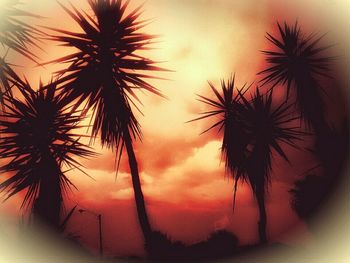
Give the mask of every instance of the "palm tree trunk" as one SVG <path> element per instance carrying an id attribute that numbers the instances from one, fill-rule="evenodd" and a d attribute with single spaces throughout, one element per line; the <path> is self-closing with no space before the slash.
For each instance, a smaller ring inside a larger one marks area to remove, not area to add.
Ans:
<path id="1" fill-rule="evenodd" d="M 134 194 L 136 205 L 137 210 L 138 218 L 146 243 L 150 241 L 152 232 L 147 213 L 145 205 L 144 197 L 142 191 L 137 162 L 133 148 L 132 141 L 128 128 L 124 128 L 123 137 L 124 135 L 124 141 L 126 148 L 128 156 L 130 170 L 131 172 L 132 182 L 134 190 Z"/>
<path id="2" fill-rule="evenodd" d="M 33 212 L 35 223 L 40 223 L 45 225 L 51 228 L 58 230 L 60 223 L 60 216 L 62 201 L 62 195 L 60 181 L 60 170 L 55 161 L 49 157 L 47 157 L 42 160 L 43 164 L 40 172 L 42 177 L 40 183 L 39 195 L 35 201 L 33 207 Z"/>
<path id="3" fill-rule="evenodd" d="M 258 202 L 259 214 L 259 220 L 258 225 L 259 239 L 261 244 L 266 244 L 267 242 L 267 236 L 266 232 L 267 218 L 265 204 L 264 192 L 262 191 L 258 191 L 256 194 L 257 204 Z"/>
<path id="4" fill-rule="evenodd" d="M 265 192 L 266 178 L 268 177 L 264 172 L 268 172 L 269 166 L 270 152 L 269 145 L 263 142 L 266 138 L 259 138 L 256 143 L 250 157 L 250 164 L 248 170 L 248 174 L 250 183 L 258 205 L 259 213 L 258 231 L 260 243 L 265 245 L 267 242 L 266 226 L 267 224 L 267 216 L 265 206 Z"/>

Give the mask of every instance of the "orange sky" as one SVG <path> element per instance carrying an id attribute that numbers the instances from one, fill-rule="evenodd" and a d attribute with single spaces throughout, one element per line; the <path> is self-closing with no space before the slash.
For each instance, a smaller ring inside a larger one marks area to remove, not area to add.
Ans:
<path id="1" fill-rule="evenodd" d="M 232 180 L 225 179 L 224 165 L 220 160 L 221 135 L 214 132 L 198 136 L 210 124 L 205 121 L 186 124 L 185 122 L 196 117 L 204 108 L 196 99 L 195 94 L 209 94 L 208 80 L 218 85 L 221 78 L 227 78 L 236 72 L 238 85 L 254 81 L 264 59 L 258 51 L 266 48 L 265 31 L 272 31 L 276 19 L 285 15 L 282 10 L 289 10 L 288 17 L 297 18 L 304 23 L 307 15 L 286 6 L 279 6 L 278 2 L 265 0 L 254 1 L 206 0 L 147 0 L 144 6 L 144 18 L 154 18 L 153 22 L 143 30 L 160 35 L 159 42 L 153 46 L 157 48 L 145 54 L 154 60 L 165 61 L 160 65 L 175 72 L 158 75 L 170 79 L 169 81 L 151 81 L 170 99 L 166 100 L 150 94 L 138 94 L 144 105 L 140 107 L 145 116 L 137 115 L 142 128 L 143 142 L 135 142 L 135 151 L 138 159 L 143 189 L 152 226 L 167 233 L 175 239 L 180 239 L 189 243 L 201 240 L 214 230 L 220 228 L 226 228 L 237 234 L 242 243 L 257 242 L 257 211 L 255 201 L 248 186 L 240 185 L 237 195 L 236 211 L 232 214 Z M 130 176 L 125 154 L 117 178 L 115 177 L 114 160 L 114 153 L 106 149 L 101 149 L 97 143 L 93 146 L 101 155 L 93 160 L 82 161 L 87 171 L 95 180 L 77 172 L 70 173 L 70 178 L 79 190 L 69 194 L 65 202 L 68 209 L 76 202 L 97 213 L 103 213 L 106 253 L 138 254 L 142 251 L 141 234 L 137 224 Z M 275 163 L 272 183 L 267 201 L 268 221 L 268 232 L 271 239 L 293 242 L 293 238 L 283 238 L 283 232 L 300 222 L 290 208 L 288 191 L 294 182 L 313 161 L 312 156 L 295 150 L 290 150 L 292 167 L 278 159 Z M 30 11 L 47 17 L 42 24 L 76 31 L 76 26 L 55 1 L 32 0 L 22 7 Z M 90 247 L 97 247 L 95 218 L 86 214 L 75 214 L 72 219 L 70 230 L 82 236 L 82 240 Z M 45 81 L 57 67 L 37 68 L 21 58 L 9 55 L 17 64 L 26 63 L 23 71 L 32 83 L 37 83 L 40 75 Z M 44 62 L 54 59 L 69 51 L 50 43 L 44 42 L 42 46 L 45 52 L 37 51 Z M 14 198 L 3 205 L 3 209 L 18 212 L 20 199 Z M 71 1 L 75 6 L 86 10 L 85 1 Z M 133 0 L 130 6 L 136 6 L 145 1 Z M 68 0 L 59 1 L 67 6 Z M 302 244 L 303 240 L 298 240 L 297 244 Z"/>

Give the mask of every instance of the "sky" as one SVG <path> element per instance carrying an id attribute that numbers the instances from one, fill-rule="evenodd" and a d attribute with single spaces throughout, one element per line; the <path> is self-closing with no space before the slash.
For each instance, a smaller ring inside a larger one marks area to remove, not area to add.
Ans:
<path id="1" fill-rule="evenodd" d="M 276 20 L 281 18 L 294 22 L 296 18 L 307 28 L 315 13 L 296 8 L 294 2 L 288 1 L 283 5 L 277 1 L 181 0 L 149 0 L 143 3 L 143 18 L 152 18 L 152 23 L 142 30 L 159 36 L 158 43 L 154 44 L 155 49 L 144 54 L 172 72 L 154 74 L 168 79 L 151 81 L 168 99 L 141 92 L 138 95 L 143 104 L 141 108 L 143 115 L 136 113 L 142 129 L 142 141 L 135 141 L 134 146 L 139 166 L 142 186 L 152 227 L 165 233 L 175 240 L 180 240 L 189 244 L 203 240 L 212 232 L 219 229 L 226 229 L 236 234 L 242 244 L 258 242 L 257 229 L 258 213 L 255 200 L 248 185 L 240 184 L 237 192 L 236 209 L 232 211 L 233 183 L 226 174 L 220 151 L 222 134 L 213 131 L 200 135 L 210 125 L 209 121 L 186 123 L 208 108 L 196 100 L 196 94 L 210 96 L 209 81 L 218 87 L 221 79 L 226 79 L 235 73 L 238 86 L 258 80 L 256 73 L 262 69 L 264 61 L 260 51 L 269 47 L 264 33 L 276 31 Z M 70 172 L 69 177 L 78 189 L 68 193 L 65 200 L 66 210 L 70 209 L 76 204 L 97 214 L 102 214 L 105 252 L 109 254 L 130 255 L 143 253 L 141 232 L 138 226 L 127 157 L 124 153 L 118 175 L 115 170 L 115 153 L 108 149 L 102 149 L 97 140 L 93 147 L 100 155 L 92 160 L 80 160 L 91 178 L 77 171 Z M 288 192 L 295 180 L 301 177 L 314 161 L 313 156 L 300 150 L 287 149 L 291 160 L 291 165 L 278 158 L 274 159 L 272 179 L 267 198 L 268 234 L 270 241 L 307 246 L 312 238 L 305 225 L 290 208 L 290 196 Z M 37 24 L 72 30 L 79 29 L 55 1 L 44 1 L 34 0 L 25 2 L 22 8 L 45 17 Z M 83 245 L 96 250 L 98 225 L 95 215 L 87 213 L 75 213 L 67 230 L 82 237 Z M 41 77 L 46 82 L 55 70 L 62 66 L 37 67 L 24 59 L 9 53 L 9 59 L 15 60 L 16 64 L 25 65 L 19 71 L 26 75 L 30 82 L 35 86 Z M 47 62 L 71 51 L 44 40 L 41 46 L 44 51 L 35 50 L 42 60 Z M 20 213 L 21 195 L 4 202 L 1 209 L 14 217 Z M 70 1 L 74 6 L 88 11 L 85 1 Z M 144 2 L 133 0 L 130 4 L 130 10 Z M 284 235 L 289 230 L 296 234 Z M 62 4 L 68 6 L 68 1 L 62 0 Z"/>

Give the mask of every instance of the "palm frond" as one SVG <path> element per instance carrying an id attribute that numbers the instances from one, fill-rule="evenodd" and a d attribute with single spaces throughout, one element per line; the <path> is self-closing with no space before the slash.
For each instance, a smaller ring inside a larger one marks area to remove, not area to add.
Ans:
<path id="1" fill-rule="evenodd" d="M 234 87 L 235 80 L 233 76 L 226 84 L 223 80 L 221 86 L 221 93 L 213 84 L 209 84 L 214 94 L 215 99 L 199 96 L 199 101 L 214 109 L 203 113 L 201 117 L 191 120 L 195 121 L 215 117 L 219 119 L 205 131 L 218 127 L 223 131 L 222 153 L 225 160 L 226 170 L 234 180 L 234 203 L 237 189 L 237 183 L 241 180 L 249 183 L 255 194 L 259 191 L 265 191 L 270 180 L 273 152 L 275 152 L 287 161 L 289 160 L 281 145 L 283 143 L 297 148 L 295 141 L 300 140 L 302 133 L 299 128 L 292 125 L 293 121 L 299 119 L 299 116 L 293 116 L 292 111 L 292 105 L 284 102 L 276 106 L 273 101 L 273 92 L 271 91 L 265 94 L 260 94 L 259 87 L 249 100 L 244 93 L 252 86 L 245 86 L 235 92 Z"/>
<path id="2" fill-rule="evenodd" d="M 1 24 L 0 33 L 0 44 L 34 61 L 36 57 L 34 53 L 30 50 L 29 46 L 34 46 L 38 47 L 37 42 L 38 36 L 42 35 L 42 32 L 33 26 L 28 23 L 23 22 L 20 18 L 39 18 L 41 17 L 22 10 L 17 7 L 20 1 L 10 1 L 5 2 L 1 8 L 0 15 L 0 26 Z"/>
<path id="3" fill-rule="evenodd" d="M 131 105 L 135 105 L 134 100 L 139 101 L 134 91 L 136 89 L 142 89 L 158 95 L 162 96 L 158 89 L 145 80 L 154 77 L 143 72 L 159 71 L 164 70 L 156 65 L 155 61 L 142 56 L 140 51 L 149 49 L 155 36 L 144 34 L 139 31 L 148 23 L 139 19 L 141 14 L 140 7 L 127 13 L 128 1 L 114 0 L 88 0 L 94 15 L 90 16 L 85 12 L 77 10 L 73 5 L 71 9 L 61 6 L 80 27 L 82 32 L 78 33 L 55 29 L 50 29 L 57 33 L 49 38 L 66 46 L 77 48 L 76 52 L 52 62 L 69 64 L 67 68 L 57 73 L 61 78 L 58 83 L 62 84 L 62 92 L 71 101 L 76 100 L 76 106 L 85 103 L 86 109 L 92 109 L 94 121 L 91 134 L 94 138 L 100 135 L 102 144 L 108 147 L 116 147 L 120 154 L 123 138 L 123 133 L 130 132 L 133 138 L 141 138 L 140 126 L 134 115 Z"/>
<path id="4" fill-rule="evenodd" d="M 195 121 L 214 117 L 218 117 L 218 121 L 208 128 L 203 133 L 215 128 L 219 128 L 219 131 L 223 130 L 222 156 L 225 160 L 226 171 L 231 174 L 235 174 L 235 176 L 240 177 L 243 171 L 242 169 L 242 163 L 246 156 L 246 149 L 249 139 L 244 131 L 238 116 L 239 108 L 242 107 L 240 102 L 241 98 L 240 94 L 244 94 L 251 86 L 244 85 L 241 89 L 235 91 L 235 75 L 226 82 L 222 79 L 221 84 L 221 93 L 211 82 L 209 85 L 215 96 L 215 99 L 208 98 L 200 95 L 198 100 L 214 109 L 203 113 L 201 117 L 192 120 L 190 121 Z"/>
<path id="5" fill-rule="evenodd" d="M 300 118 L 298 117 L 290 117 L 292 107 L 288 103 L 283 102 L 278 105 L 274 105 L 273 100 L 273 91 L 261 95 L 258 88 L 252 97 L 250 101 L 241 95 L 242 106 L 238 114 L 241 124 L 244 128 L 244 131 L 249 139 L 248 150 L 249 151 L 244 166 L 245 173 L 242 178 L 250 183 L 254 192 L 259 187 L 263 186 L 263 188 L 267 187 L 270 178 L 272 166 L 272 157 L 274 152 L 289 162 L 287 155 L 280 144 L 284 143 L 293 147 L 297 147 L 296 141 L 300 140 L 303 133 L 299 128 L 292 124 L 292 120 Z"/>
<path id="6" fill-rule="evenodd" d="M 29 24 L 22 21 L 21 18 L 27 18 L 29 17 L 36 18 L 40 17 L 17 8 L 19 1 L 13 0 L 8 0 L 3 2 L 0 11 L 0 44 L 6 51 L 4 55 L 2 54 L 0 60 L 0 105 L 1 103 L 3 94 L 7 94 L 12 95 L 12 88 L 14 84 L 21 81 L 14 70 L 11 64 L 6 59 L 7 53 L 12 50 L 35 62 L 37 58 L 30 48 L 34 46 L 38 47 L 37 42 L 38 37 L 42 35 L 42 32 Z"/>
<path id="7" fill-rule="evenodd" d="M 80 163 L 73 157 L 82 157 L 86 158 L 94 156 L 94 153 L 86 146 L 79 142 L 80 135 L 73 133 L 75 129 L 79 128 L 78 122 L 81 120 L 81 116 L 75 115 L 71 112 L 67 110 L 67 100 L 62 96 L 56 94 L 55 84 L 50 84 L 46 90 L 42 89 L 42 83 L 38 92 L 34 91 L 28 82 L 22 81 L 15 84 L 20 92 L 22 99 L 16 98 L 7 94 L 4 95 L 4 107 L 6 107 L 6 111 L 0 115 L 0 132 L 3 136 L 0 139 L 0 158 L 7 161 L 0 168 L 1 174 L 6 172 L 14 174 L 0 185 L 1 190 L 9 190 L 8 197 L 9 197 L 25 189 L 29 189 L 23 203 L 30 203 L 36 195 L 43 177 L 48 176 L 48 172 L 55 172 L 59 173 L 62 189 L 69 184 L 69 179 L 60 171 L 63 165 L 78 167 Z M 46 161 L 50 158 L 50 162 Z"/>
<path id="8" fill-rule="evenodd" d="M 257 74 L 264 76 L 260 80 L 261 85 L 271 84 L 273 88 L 278 85 L 286 85 L 287 89 L 287 97 L 288 99 L 292 88 L 296 91 L 296 102 L 299 108 L 301 114 L 301 118 L 308 124 L 316 126 L 322 121 L 324 111 L 322 97 L 322 88 L 318 80 L 322 77 L 326 77 L 331 78 L 330 69 L 335 58 L 326 53 L 331 46 L 320 46 L 320 42 L 325 35 L 312 34 L 305 36 L 302 34 L 301 29 L 297 22 L 292 26 L 284 22 L 284 24 L 277 23 L 279 36 L 273 36 L 267 33 L 267 40 L 273 44 L 274 48 L 263 52 L 266 56 L 267 68 Z"/>
<path id="9" fill-rule="evenodd" d="M 3 97 L 4 95 L 8 95 L 12 96 L 12 88 L 16 82 L 17 83 L 22 82 L 15 71 L 12 69 L 11 65 L 4 60 L 5 59 L 0 58 L 0 103 L 3 109 L 2 101 L 3 103 Z"/>

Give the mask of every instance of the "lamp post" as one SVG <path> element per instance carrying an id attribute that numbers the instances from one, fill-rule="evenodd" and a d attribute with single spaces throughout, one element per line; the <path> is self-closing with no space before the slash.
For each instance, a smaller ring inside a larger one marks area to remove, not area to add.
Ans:
<path id="1" fill-rule="evenodd" d="M 81 214 L 82 213 L 86 212 L 91 214 L 95 216 L 98 220 L 99 232 L 99 251 L 100 257 L 103 257 L 103 247 L 102 230 L 102 215 L 100 214 L 98 214 L 86 209 L 80 209 L 78 210 Z"/>

